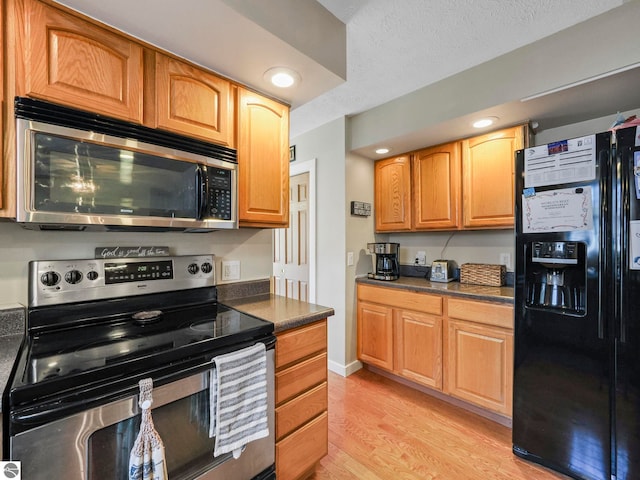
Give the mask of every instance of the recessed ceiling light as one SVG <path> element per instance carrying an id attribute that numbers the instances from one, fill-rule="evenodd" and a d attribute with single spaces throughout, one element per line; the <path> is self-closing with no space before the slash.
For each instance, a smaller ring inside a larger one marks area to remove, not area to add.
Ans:
<path id="1" fill-rule="evenodd" d="M 377 154 L 381 154 L 380 155 L 389 153 L 390 149 L 388 148 L 379 148 L 375 150 L 376 155 Z"/>
<path id="2" fill-rule="evenodd" d="M 492 116 L 488 117 L 486 117 L 478 120 L 473 123 L 473 127 L 476 128 L 484 128 L 493 125 L 498 119 L 498 117 Z"/>
<path id="3" fill-rule="evenodd" d="M 273 67 L 265 72 L 263 78 L 268 82 L 280 88 L 288 88 L 300 83 L 301 79 L 299 74 L 290 68 L 284 67 Z"/>

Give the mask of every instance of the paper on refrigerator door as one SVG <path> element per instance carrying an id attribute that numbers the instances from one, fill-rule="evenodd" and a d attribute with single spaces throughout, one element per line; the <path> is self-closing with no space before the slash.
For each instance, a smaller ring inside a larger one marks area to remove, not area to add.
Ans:
<path id="1" fill-rule="evenodd" d="M 564 232 L 593 229 L 593 218 L 592 195 L 591 186 L 560 189 L 537 192 L 533 189 L 529 189 L 522 196 L 522 227 L 524 233 Z"/>
<path id="2" fill-rule="evenodd" d="M 588 136 L 560 141 L 541 146 L 526 148 L 524 152 L 524 175 L 525 187 L 534 187 L 588 181 L 595 179 L 596 173 L 596 139 L 594 134 Z"/>
<path id="3" fill-rule="evenodd" d="M 640 270 L 640 221 L 629 221 L 629 251 L 630 263 L 629 268 L 632 270 Z"/>

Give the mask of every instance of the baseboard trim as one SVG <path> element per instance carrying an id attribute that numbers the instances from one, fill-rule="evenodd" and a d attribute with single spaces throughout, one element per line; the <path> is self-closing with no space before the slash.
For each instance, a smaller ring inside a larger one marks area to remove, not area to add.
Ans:
<path id="1" fill-rule="evenodd" d="M 344 377 L 348 376 L 363 368 L 363 364 L 359 361 L 355 361 L 345 366 L 334 361 L 328 360 L 328 369 L 331 371 Z"/>

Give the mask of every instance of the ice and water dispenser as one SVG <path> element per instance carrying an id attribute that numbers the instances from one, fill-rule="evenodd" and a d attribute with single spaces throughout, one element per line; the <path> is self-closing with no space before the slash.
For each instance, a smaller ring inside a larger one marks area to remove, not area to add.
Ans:
<path id="1" fill-rule="evenodd" d="M 553 310 L 568 314 L 585 315 L 586 296 L 586 247 L 584 243 L 569 241 L 535 241 L 527 244 L 526 266 L 527 306 L 529 307 Z"/>

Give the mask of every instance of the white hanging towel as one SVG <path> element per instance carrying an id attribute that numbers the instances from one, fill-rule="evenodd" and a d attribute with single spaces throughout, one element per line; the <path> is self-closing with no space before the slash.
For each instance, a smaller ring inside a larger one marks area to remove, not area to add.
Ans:
<path id="1" fill-rule="evenodd" d="M 210 378 L 210 437 L 215 436 L 214 449 L 214 457 L 232 451 L 235 458 L 239 457 L 244 446 L 249 442 L 269 436 L 268 421 L 266 349 L 262 342 L 241 350 L 218 356 L 213 359 L 213 367 Z"/>
<path id="2" fill-rule="evenodd" d="M 151 378 L 141 379 L 139 383 L 140 392 L 139 397 L 139 405 L 142 410 L 142 419 L 139 432 L 131 452 L 129 462 L 129 480 L 168 480 L 163 443 L 158 433 L 155 429 L 151 415 L 152 393 L 153 383 Z"/>

